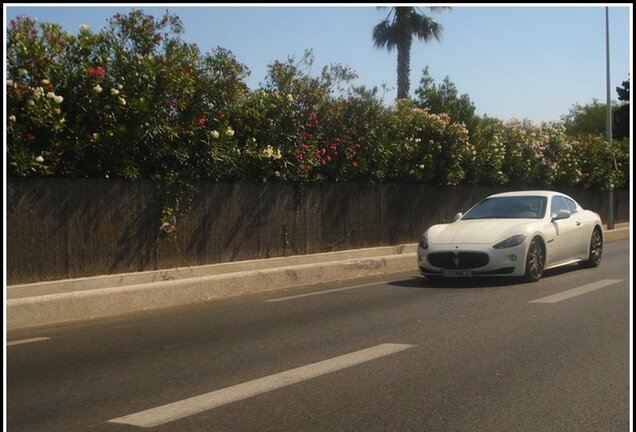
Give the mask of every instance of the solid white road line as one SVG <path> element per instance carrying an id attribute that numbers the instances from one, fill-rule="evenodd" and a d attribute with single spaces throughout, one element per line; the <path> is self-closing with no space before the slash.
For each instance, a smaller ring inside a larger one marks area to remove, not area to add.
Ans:
<path id="1" fill-rule="evenodd" d="M 333 372 L 360 364 L 405 350 L 413 347 L 416 345 L 396 344 L 383 344 L 377 346 L 301 367 L 208 393 L 110 420 L 108 421 L 112 423 L 124 424 L 147 428 L 158 426 L 169 422 L 254 396 Z"/>
<path id="2" fill-rule="evenodd" d="M 588 284 L 556 294 L 531 301 L 531 303 L 556 303 L 565 300 L 591 292 L 623 281 L 623 279 L 608 279 L 606 280 L 602 280 Z"/>
<path id="3" fill-rule="evenodd" d="M 371 286 L 385 284 L 389 281 L 379 281 L 381 282 L 376 282 L 365 284 L 358 285 L 339 288 L 309 293 L 291 296 L 273 299 L 265 300 L 267 302 L 278 302 L 307 297 L 320 295 L 349 290 L 367 287 Z"/>
<path id="4" fill-rule="evenodd" d="M 32 338 L 7 342 L 7 346 L 11 346 L 25 344 L 43 341 L 51 339 L 48 337 L 34 337 L 36 338 Z"/>

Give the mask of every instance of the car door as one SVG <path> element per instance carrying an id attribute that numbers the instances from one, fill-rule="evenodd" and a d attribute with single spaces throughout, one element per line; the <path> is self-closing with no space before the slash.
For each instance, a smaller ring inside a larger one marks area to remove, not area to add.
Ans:
<path id="1" fill-rule="evenodd" d="M 581 223 L 578 219 L 576 213 L 568 218 L 553 221 L 552 224 L 555 230 L 555 236 L 551 253 L 551 264 L 555 264 L 572 260 L 577 256 L 580 249 L 580 229 Z M 566 210 L 571 213 L 572 211 L 565 198 L 560 196 L 556 196 L 552 198 L 551 209 L 551 218 L 554 218 L 560 210 Z"/>
<path id="2" fill-rule="evenodd" d="M 576 234 L 574 241 L 576 245 L 574 252 L 577 258 L 587 258 L 590 236 L 590 228 L 587 226 L 580 208 L 578 206 L 574 201 L 566 197 L 564 197 L 572 216 L 571 217 L 575 219 L 576 229 Z"/>

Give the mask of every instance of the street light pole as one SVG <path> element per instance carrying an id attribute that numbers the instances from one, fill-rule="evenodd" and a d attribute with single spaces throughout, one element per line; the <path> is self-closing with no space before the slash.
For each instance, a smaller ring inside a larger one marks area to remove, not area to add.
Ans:
<path id="1" fill-rule="evenodd" d="M 606 120 L 608 149 L 612 155 L 615 169 L 617 171 L 616 161 L 612 149 L 612 127 L 611 110 L 610 87 L 610 65 L 609 42 L 609 8 L 606 6 L 606 54 L 606 116 L 607 114 Z M 610 180 L 609 189 L 609 198 L 608 221 L 607 226 L 609 230 L 614 229 L 614 185 L 612 180 Z"/>

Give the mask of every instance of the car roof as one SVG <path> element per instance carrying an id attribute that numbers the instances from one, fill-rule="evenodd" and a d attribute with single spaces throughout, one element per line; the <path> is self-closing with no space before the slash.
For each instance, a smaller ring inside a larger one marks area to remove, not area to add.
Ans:
<path id="1" fill-rule="evenodd" d="M 553 191 L 541 190 L 531 190 L 527 191 L 514 191 L 495 194 L 488 196 L 490 197 L 506 197 L 527 196 L 541 196 L 545 197 L 560 196 L 567 196 L 565 194 Z"/>

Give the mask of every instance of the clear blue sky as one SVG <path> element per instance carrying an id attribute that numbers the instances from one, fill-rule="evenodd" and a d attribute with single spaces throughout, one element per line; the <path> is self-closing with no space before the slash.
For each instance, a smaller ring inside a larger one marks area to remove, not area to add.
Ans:
<path id="1" fill-rule="evenodd" d="M 444 26 L 442 42 L 414 42 L 411 55 L 411 93 L 418 86 L 425 65 L 439 84 L 447 75 L 461 94 L 467 93 L 480 113 L 504 119 L 527 118 L 538 122 L 559 120 L 574 105 L 606 100 L 605 55 L 605 3 L 588 6 L 553 6 L 529 4 L 525 6 L 454 6 L 450 11 L 424 11 Z M 342 63 L 356 71 L 360 77 L 354 84 L 380 87 L 384 83 L 389 87 L 384 100 L 391 102 L 396 96 L 396 53 L 374 48 L 371 37 L 372 27 L 386 17 L 388 10 L 379 10 L 373 6 L 302 5 L 291 7 L 286 5 L 270 6 L 162 5 L 153 8 L 139 3 L 136 7 L 158 17 L 168 10 L 182 19 L 185 29 L 184 39 L 197 44 L 202 52 L 208 52 L 218 46 L 229 49 L 251 70 L 248 86 L 255 89 L 264 80 L 268 64 L 292 56 L 300 59 L 305 49 L 313 49 L 315 60 L 313 72 L 318 73 L 323 66 L 332 63 Z M 132 9 L 133 4 L 122 6 L 31 6 L 6 4 L 5 23 L 19 15 L 27 15 L 40 21 L 57 23 L 76 34 L 81 23 L 98 31 L 117 12 L 124 13 Z M 611 99 L 617 100 L 615 88 L 630 77 L 632 68 L 631 48 L 632 4 L 609 4 L 610 38 Z"/>

